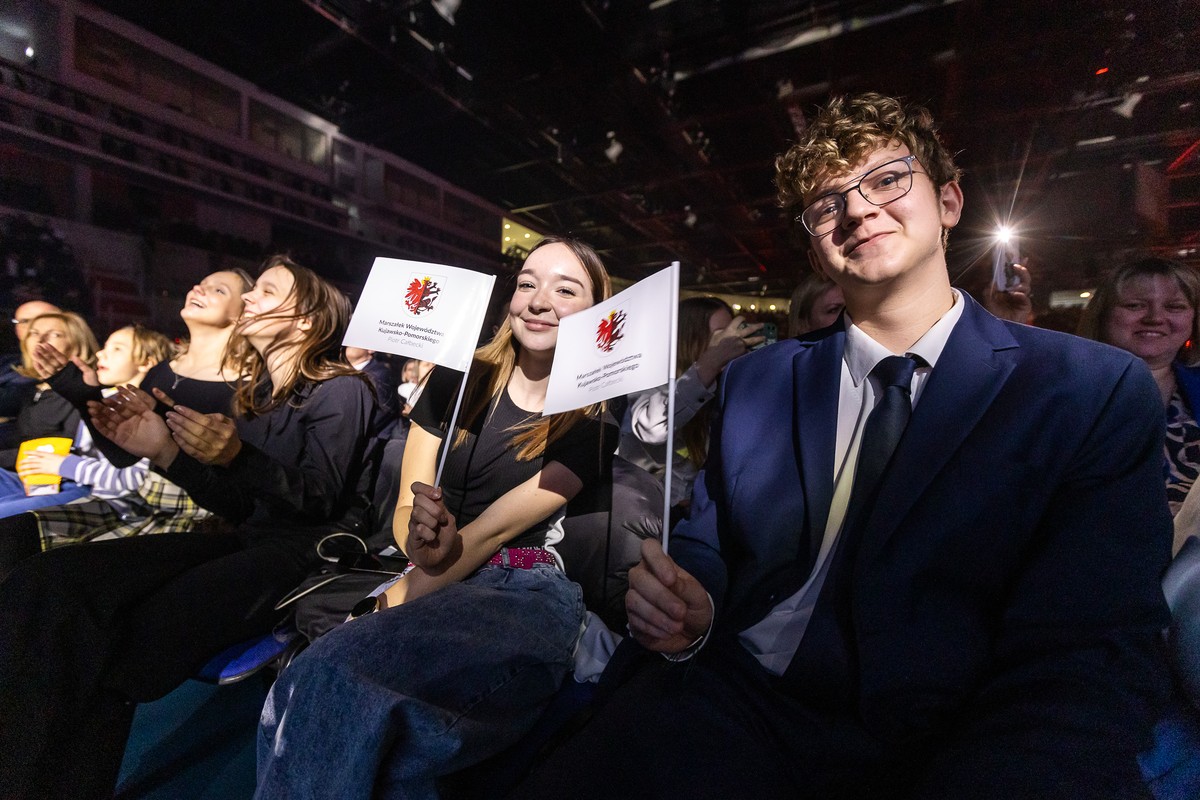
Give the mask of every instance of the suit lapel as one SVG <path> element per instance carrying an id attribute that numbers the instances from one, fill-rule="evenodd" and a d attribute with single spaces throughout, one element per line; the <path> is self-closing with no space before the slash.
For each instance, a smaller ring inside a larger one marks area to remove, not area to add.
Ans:
<path id="1" fill-rule="evenodd" d="M 814 563 L 824 534 L 834 487 L 834 452 L 836 436 L 841 369 L 846 334 L 843 330 L 826 337 L 797 353 L 793 360 L 794 402 L 793 410 L 795 442 L 804 499 L 810 563 Z"/>
<path id="2" fill-rule="evenodd" d="M 887 470 L 867 527 L 868 543 L 881 547 L 983 416 L 1016 366 L 1019 347 L 1005 326 L 964 294 L 966 306 L 925 386 L 903 437 Z"/>

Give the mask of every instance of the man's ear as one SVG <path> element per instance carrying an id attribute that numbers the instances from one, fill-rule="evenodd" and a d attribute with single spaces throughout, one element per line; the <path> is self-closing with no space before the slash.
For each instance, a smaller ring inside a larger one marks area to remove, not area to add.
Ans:
<path id="1" fill-rule="evenodd" d="M 961 218 L 964 200 L 962 191 L 957 181 L 950 181 L 939 189 L 940 218 L 942 227 L 947 229 L 955 227 Z"/>

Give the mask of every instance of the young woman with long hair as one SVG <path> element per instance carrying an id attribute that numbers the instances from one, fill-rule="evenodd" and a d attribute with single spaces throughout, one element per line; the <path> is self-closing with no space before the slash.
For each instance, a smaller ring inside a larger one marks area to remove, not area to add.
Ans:
<path id="1" fill-rule="evenodd" d="M 135 489 L 115 502 L 113 498 L 99 498 L 49 506 L 0 520 L 0 577 L 17 561 L 53 547 L 96 539 L 193 530 L 211 515 L 158 470 L 144 470 Z M 146 371 L 139 384 L 146 391 L 160 389 L 169 392 L 177 402 L 202 413 L 231 414 L 234 389 L 240 378 L 240 366 L 229 351 L 230 338 L 243 310 L 243 294 L 253 287 L 254 280 L 242 269 L 216 271 L 200 280 L 187 294 L 179 314 L 188 331 L 188 343 L 173 358 L 160 360 Z M 95 428 L 87 412 L 87 403 L 102 399 L 102 376 L 80 357 L 71 358 L 44 343 L 31 349 L 33 367 L 47 375 L 49 386 L 81 413 L 97 448 L 111 466 L 121 470 L 132 469 L 141 459 L 117 446 Z"/>
<path id="2" fill-rule="evenodd" d="M 283 673 L 267 700 L 260 737 L 258 798 L 403 796 L 433 797 L 437 778 L 501 750 L 532 725 L 569 668 L 584 616 L 581 590 L 565 576 L 552 545 L 561 538 L 563 509 L 585 484 L 603 479 L 614 449 L 596 406 L 543 418 L 542 414 L 561 318 L 608 298 L 611 283 L 595 251 L 575 240 L 550 236 L 533 249 L 517 277 L 505 319 L 492 341 L 478 350 L 469 375 L 458 432 L 451 437 L 445 427 L 459 382 L 457 373 L 434 369 L 413 412 L 393 529 L 413 568 L 367 604 L 376 609 L 320 638 Z M 434 485 L 438 453 L 450 447 L 440 487 Z"/>
<path id="3" fill-rule="evenodd" d="M 368 465 L 365 456 L 376 401 L 367 382 L 340 359 L 340 344 L 349 316 L 349 300 L 314 273 L 280 256 L 269 259 L 253 290 L 243 296 L 245 308 L 231 343 L 245 361 L 235 400 L 236 418 L 187 408 L 159 389 L 154 394 L 171 410 L 159 417 L 147 393 L 127 387 L 90 409 L 96 429 L 125 451 L 145 459 L 226 523 L 225 529 L 128 538 L 55 549 L 21 561 L 0 586 L 0 611 L 6 620 L 0 638 L 0 768 L 8 798 L 111 796 L 135 704 L 163 696 L 228 645 L 268 632 L 281 618 L 273 606 L 315 565 L 317 540 L 354 520 Z"/>

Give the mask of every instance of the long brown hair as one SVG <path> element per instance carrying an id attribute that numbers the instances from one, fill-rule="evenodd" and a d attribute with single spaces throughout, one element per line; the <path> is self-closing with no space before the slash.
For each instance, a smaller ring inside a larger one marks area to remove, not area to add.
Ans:
<path id="1" fill-rule="evenodd" d="M 266 364 L 271 351 L 291 343 L 273 343 L 261 356 L 236 328 L 227 345 L 227 360 L 237 367 L 243 379 L 236 386 L 233 404 L 235 414 L 249 418 L 266 414 L 290 399 L 301 381 L 320 382 L 342 375 L 351 375 L 367 381 L 367 377 L 354 369 L 341 358 L 341 343 L 351 315 L 351 303 L 343 293 L 309 269 L 299 265 L 283 254 L 268 257 L 260 269 L 260 274 L 275 267 L 286 268 L 294 278 L 294 286 L 279 310 L 262 315 L 259 319 L 308 320 L 310 327 L 298 345 L 290 375 L 280 385 L 272 385 L 269 397 L 264 388 L 271 382 Z"/>
<path id="2" fill-rule="evenodd" d="M 453 446 L 462 447 L 466 442 L 471 424 L 489 409 L 504 390 L 515 369 L 519 344 L 513 336 L 510 320 L 506 312 L 503 322 L 490 342 L 475 351 L 463 403 L 462 419 Z M 527 461 L 542 456 L 548 444 L 558 440 L 575 424 L 584 418 L 599 418 L 605 406 L 601 403 L 574 410 L 536 419 L 519 427 L 512 443 L 518 448 L 517 459 Z M 607 272 L 597 253 L 588 245 L 574 238 L 558 236 L 546 236 L 531 250 L 530 254 L 545 246 L 559 243 L 569 248 L 583 267 L 591 282 L 593 305 L 611 296 L 611 283 Z"/>
<path id="3" fill-rule="evenodd" d="M 676 376 L 682 375 L 708 348 L 712 335 L 709 322 L 714 313 L 723 310 L 733 316 L 733 311 L 723 300 L 713 297 L 691 297 L 680 302 L 678 316 L 678 338 Z M 698 470 L 703 465 L 707 452 L 709 429 L 713 403 L 705 403 L 682 428 L 680 432 L 690 460 Z"/>

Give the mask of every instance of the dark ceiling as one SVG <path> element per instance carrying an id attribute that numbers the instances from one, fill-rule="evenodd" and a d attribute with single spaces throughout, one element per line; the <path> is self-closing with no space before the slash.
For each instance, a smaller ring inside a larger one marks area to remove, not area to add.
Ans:
<path id="1" fill-rule="evenodd" d="M 773 158 L 787 147 L 816 105 L 832 94 L 876 89 L 929 104 L 965 171 L 968 217 L 952 240 L 951 269 L 967 287 L 986 279 L 983 257 L 997 220 L 1013 211 L 1043 304 L 1046 290 L 1089 286 L 1097 270 L 1132 248 L 1148 246 L 1200 263 L 1200 227 L 1200 0 L 1083 3 L 986 0 L 800 2 L 738 0 L 434 0 L 443 10 L 454 6 L 451 22 L 428 0 L 109 0 L 98 5 L 340 125 L 345 135 L 389 150 L 507 209 L 513 217 L 545 232 L 574 232 L 601 248 L 615 273 L 635 279 L 678 257 L 687 287 L 786 296 L 803 264 L 772 194 Z M 614 138 L 620 145 L 619 157 L 605 155 Z"/>

